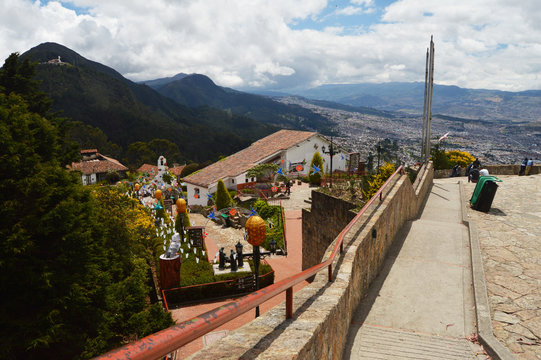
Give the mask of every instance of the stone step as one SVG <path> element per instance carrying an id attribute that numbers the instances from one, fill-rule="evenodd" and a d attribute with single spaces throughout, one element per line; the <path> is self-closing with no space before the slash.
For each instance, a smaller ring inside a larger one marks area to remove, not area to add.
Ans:
<path id="1" fill-rule="evenodd" d="M 427 360 L 431 359 L 450 360 L 477 359 L 476 355 L 472 350 L 470 343 L 466 340 L 451 338 L 440 337 L 393 329 L 376 327 L 364 324 L 359 332 L 360 340 L 352 350 L 350 359 L 410 359 Z"/>

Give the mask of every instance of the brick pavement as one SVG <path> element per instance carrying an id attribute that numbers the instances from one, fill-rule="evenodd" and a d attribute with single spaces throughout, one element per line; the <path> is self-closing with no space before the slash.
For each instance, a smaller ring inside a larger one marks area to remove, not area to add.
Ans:
<path id="1" fill-rule="evenodd" d="M 490 211 L 485 213 L 468 208 L 469 219 L 477 224 L 490 307 L 494 334 L 499 341 L 510 349 L 518 359 L 541 359 L 541 200 L 541 175 L 522 176 L 500 175 L 501 180 Z M 475 185 L 464 180 L 464 195 L 468 204 Z"/>

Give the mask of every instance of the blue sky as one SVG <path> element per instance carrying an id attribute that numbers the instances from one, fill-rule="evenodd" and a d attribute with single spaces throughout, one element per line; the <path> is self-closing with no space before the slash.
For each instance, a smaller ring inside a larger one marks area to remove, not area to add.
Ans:
<path id="1" fill-rule="evenodd" d="M 541 8 L 536 0 L 445 0 L 202 0 L 72 0 L 68 2 L 25 0 L 4 0 L 0 20 L 0 56 L 5 58 L 12 52 L 23 52 L 43 42 L 51 41 L 65 45 L 85 57 L 114 68 L 128 78 L 138 81 L 174 75 L 181 72 L 206 74 L 220 85 L 243 89 L 286 89 L 336 83 L 424 81 L 424 62 L 426 49 L 433 34 L 436 48 L 435 83 L 465 87 L 516 91 L 541 88 Z"/>
<path id="2" fill-rule="evenodd" d="M 321 31 L 328 27 L 341 27 L 345 30 L 341 33 L 344 35 L 354 35 L 364 31 L 368 31 L 371 25 L 379 22 L 386 6 L 394 2 L 390 0 L 373 1 L 369 6 L 364 6 L 357 4 L 352 4 L 346 0 L 329 1 L 327 6 L 321 13 L 316 16 L 304 19 L 291 23 L 291 28 L 300 30 L 305 29 L 309 29 Z"/>

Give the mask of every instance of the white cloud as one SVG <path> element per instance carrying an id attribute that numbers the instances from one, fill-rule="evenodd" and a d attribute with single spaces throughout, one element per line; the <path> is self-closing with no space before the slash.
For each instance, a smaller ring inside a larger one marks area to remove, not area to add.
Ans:
<path id="1" fill-rule="evenodd" d="M 356 15 L 364 13 L 365 11 L 362 7 L 348 6 L 347 7 L 337 10 L 336 13 L 338 15 Z"/>
<path id="2" fill-rule="evenodd" d="M 495 88 L 507 90 L 541 89 L 538 75 L 541 69 L 541 9 L 535 0 L 476 0 L 446 0 L 440 1 L 398 0 L 384 9 L 379 23 L 361 27 L 358 33 L 346 35 L 343 28 L 350 28 L 351 24 L 331 24 L 322 30 L 298 29 L 303 20 L 320 18 L 326 6 L 335 7 L 334 3 L 323 0 L 273 0 L 154 0 L 72 0 L 69 4 L 87 9 L 81 15 L 57 2 L 50 2 L 46 5 L 28 0 L 4 0 L 0 20 L 0 57 L 6 58 L 13 51 L 23 52 L 43 42 L 52 41 L 65 45 L 86 57 L 112 67 L 134 81 L 173 75 L 180 72 L 205 74 L 221 85 L 241 88 L 251 86 L 283 88 L 329 83 L 349 83 L 369 81 L 423 81 L 425 52 L 430 35 L 434 35 L 436 47 L 435 82 L 477 88 Z M 376 6 L 372 0 L 351 0 L 343 12 L 373 12 Z"/>

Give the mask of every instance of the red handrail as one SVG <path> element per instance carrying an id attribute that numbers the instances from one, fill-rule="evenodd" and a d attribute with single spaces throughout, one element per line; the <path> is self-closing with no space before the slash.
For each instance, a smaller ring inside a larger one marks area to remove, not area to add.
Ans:
<path id="1" fill-rule="evenodd" d="M 292 318 L 293 286 L 311 277 L 324 268 L 328 267 L 329 281 L 332 281 L 332 263 L 339 249 L 343 252 L 343 239 L 349 231 L 364 214 L 368 208 L 376 199 L 380 199 L 380 195 L 396 176 L 400 173 L 405 173 L 401 165 L 388 179 L 370 200 L 365 204 L 361 210 L 342 231 L 338 237 L 333 250 L 328 259 L 321 263 L 267 287 L 254 292 L 186 321 L 148 336 L 142 339 L 111 351 L 94 359 L 157 359 L 166 355 L 250 310 L 286 290 L 286 318 Z"/>

